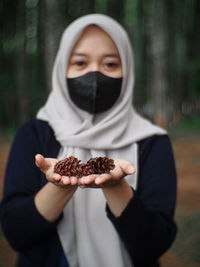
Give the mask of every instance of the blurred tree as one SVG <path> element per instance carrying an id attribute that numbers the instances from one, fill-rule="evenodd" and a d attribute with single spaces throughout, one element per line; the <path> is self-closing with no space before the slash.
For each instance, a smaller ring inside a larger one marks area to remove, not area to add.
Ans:
<path id="1" fill-rule="evenodd" d="M 107 0 L 95 0 L 94 10 L 96 13 L 100 13 L 105 14 L 107 9 L 106 10 L 107 4 Z"/>
<path id="2" fill-rule="evenodd" d="M 17 106 L 17 91 L 15 90 L 16 86 L 16 79 L 14 62 L 16 58 L 16 48 L 17 44 L 15 44 L 14 39 L 17 25 L 16 24 L 17 17 L 16 13 L 18 2 L 19 1 L 3 0 L 0 3 L 0 128 L 4 128 L 10 123 L 16 122 Z"/>
<path id="3" fill-rule="evenodd" d="M 163 0 L 158 1 L 154 0 L 149 7 L 148 11 L 150 11 L 149 28 L 149 57 L 150 61 L 149 68 L 149 83 L 150 87 L 149 98 L 149 105 L 151 105 L 151 110 L 150 110 L 152 118 L 159 124 L 166 127 L 166 122 L 168 118 L 169 110 L 169 106 L 167 102 L 167 89 L 166 64 L 166 45 L 167 47 L 166 40 L 166 31 L 162 29 L 167 29 L 166 24 L 165 1 Z"/>
<path id="4" fill-rule="evenodd" d="M 58 1 L 54 0 L 49 1 L 45 0 L 40 2 L 40 7 L 41 13 L 39 14 L 43 16 L 40 17 L 40 27 L 41 25 L 40 31 L 42 32 L 44 48 L 43 53 L 44 51 L 45 69 L 46 82 L 48 90 L 51 90 L 51 76 L 53 65 L 53 64 L 58 46 L 58 44 L 61 32 L 63 30 L 62 11 L 62 1 L 58 3 Z"/>
<path id="5" fill-rule="evenodd" d="M 124 2 L 120 0 L 110 0 L 108 1 L 107 2 L 107 13 L 111 16 L 117 20 L 122 22 L 124 17 L 124 8 L 125 2 Z"/>
<path id="6" fill-rule="evenodd" d="M 15 67 L 17 76 L 17 82 L 16 82 L 18 94 L 18 121 L 19 123 L 23 123 L 29 116 L 29 100 L 27 90 L 27 83 L 28 57 L 27 53 L 30 48 L 30 44 L 29 37 L 32 35 L 31 30 L 29 25 L 30 21 L 29 16 L 29 6 L 23 1 L 22 1 L 18 3 L 17 13 L 16 30 L 16 35 L 15 33 L 16 39 L 20 37 L 20 49 L 18 49 L 15 63 Z"/>
<path id="7" fill-rule="evenodd" d="M 188 41 L 188 59 L 189 63 L 187 69 L 189 75 L 188 88 L 188 93 L 189 91 L 188 98 L 189 98 L 193 100 L 199 97 L 200 93 L 200 48 L 199 50 L 200 44 L 200 27 L 199 29 L 200 21 L 200 1 L 194 1 L 194 0 L 188 3 L 190 3 L 190 10 L 187 6 L 187 18 L 185 18 L 191 22 L 186 24 L 188 28 L 187 31 L 187 35 L 186 37 Z"/>
<path id="8" fill-rule="evenodd" d="M 168 46 L 166 58 L 167 60 L 166 65 L 167 69 L 168 89 L 168 95 L 173 103 L 173 112 L 176 114 L 182 112 L 182 106 L 185 101 L 190 101 L 194 100 L 193 93 L 194 93 L 196 102 L 200 97 L 200 54 L 199 50 L 200 42 L 200 29 L 199 31 L 200 19 L 199 15 L 200 9 L 200 0 L 183 0 L 185 1 L 177 0 L 178 1 L 169 0 L 166 5 L 167 19 L 167 24 L 168 26 L 166 31 L 169 39 L 167 40 Z M 198 114 L 200 110 L 195 109 Z"/>

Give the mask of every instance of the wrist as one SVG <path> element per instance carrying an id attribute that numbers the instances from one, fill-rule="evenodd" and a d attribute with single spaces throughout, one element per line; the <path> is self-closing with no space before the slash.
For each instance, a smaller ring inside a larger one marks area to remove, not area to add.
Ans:
<path id="1" fill-rule="evenodd" d="M 109 185 L 102 187 L 102 189 L 105 193 L 108 192 L 115 192 L 117 193 L 123 191 L 127 191 L 125 192 L 129 191 L 131 194 L 132 189 L 131 191 L 131 188 L 127 182 L 125 178 L 122 178 L 121 180 L 114 184 Z"/>
<path id="2" fill-rule="evenodd" d="M 107 201 L 107 203 L 111 211 L 115 217 L 116 217 L 120 216 L 123 211 L 126 207 L 131 198 L 134 196 L 134 192 L 125 179 L 122 179 L 120 182 L 114 185 L 107 187 L 102 188 L 104 194 Z"/>
<path id="3" fill-rule="evenodd" d="M 36 208 L 41 215 L 47 220 L 51 222 L 55 221 L 60 215 L 61 214 L 63 209 L 68 202 L 70 200 L 77 188 L 77 186 L 70 186 L 67 188 L 63 188 L 50 182 L 48 182 L 36 195 L 34 200 Z"/>

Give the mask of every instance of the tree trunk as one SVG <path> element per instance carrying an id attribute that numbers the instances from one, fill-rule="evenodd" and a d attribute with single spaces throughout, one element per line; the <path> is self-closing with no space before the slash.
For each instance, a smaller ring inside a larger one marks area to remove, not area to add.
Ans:
<path id="1" fill-rule="evenodd" d="M 135 81 L 135 86 L 134 105 L 139 111 L 143 113 L 143 108 L 145 104 L 146 100 L 146 88 L 147 64 L 145 64 L 146 60 L 145 43 L 145 17 L 146 19 L 144 12 L 144 2 L 146 1 L 141 0 L 137 0 L 137 3 L 135 11 L 136 15 L 136 23 L 133 29 L 135 38 L 134 39 L 134 54 L 135 76 L 136 80 Z"/>
<path id="2" fill-rule="evenodd" d="M 108 14 L 112 17 L 119 21 L 119 22 L 123 22 L 124 14 L 124 5 L 123 1 L 119 0 L 107 0 L 107 14 Z"/>
<path id="3" fill-rule="evenodd" d="M 151 1 L 153 2 L 151 18 L 150 37 L 149 35 L 150 47 L 150 89 L 151 87 L 150 94 L 150 105 L 151 115 L 153 119 L 157 124 L 162 126 L 166 126 L 169 114 L 169 106 L 167 102 L 167 91 L 166 66 L 165 58 L 166 52 L 166 39 L 165 37 L 166 25 L 163 0 L 158 1 Z"/>
<path id="4" fill-rule="evenodd" d="M 56 0 L 49 1 L 45 0 L 44 0 L 42 4 L 43 12 L 43 18 L 41 18 L 41 25 L 43 25 L 43 27 L 42 31 L 44 34 L 44 54 L 46 77 L 46 81 L 47 87 L 49 91 L 52 89 L 52 71 L 55 58 L 58 47 L 61 34 L 61 33 L 63 29 L 63 25 L 61 20 L 62 18 L 62 10 L 58 8 L 60 7 L 60 6 Z"/>
<path id="5" fill-rule="evenodd" d="M 18 76 L 18 81 L 17 85 L 18 89 L 18 111 L 19 109 L 18 122 L 20 124 L 22 124 L 27 120 L 29 112 L 29 103 L 27 93 L 26 76 L 27 66 L 26 47 L 27 43 L 26 30 L 27 23 L 26 18 L 26 7 L 24 2 L 23 4 L 19 4 L 19 9 L 17 25 L 18 32 L 17 34 L 22 37 L 20 38 L 23 40 L 21 45 L 21 49 L 18 53 L 16 63 L 16 69 L 18 73 L 17 78 Z"/>

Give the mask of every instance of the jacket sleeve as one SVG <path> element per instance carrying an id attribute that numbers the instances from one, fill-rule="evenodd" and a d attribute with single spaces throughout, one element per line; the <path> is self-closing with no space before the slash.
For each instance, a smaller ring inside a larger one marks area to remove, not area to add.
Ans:
<path id="1" fill-rule="evenodd" d="M 1 223 L 3 231 L 10 244 L 15 250 L 22 251 L 32 246 L 37 243 L 41 243 L 46 238 L 54 232 L 55 233 L 56 226 L 58 221 L 51 223 L 44 219 L 36 209 L 34 201 L 35 194 L 40 190 L 42 184 L 46 182 L 40 171 L 36 166 L 34 162 L 34 157 L 36 153 L 43 153 L 41 141 L 33 123 L 27 123 L 19 130 L 14 140 L 10 153 L 7 165 L 4 186 L 4 193 L 0 211 L 1 211 Z"/>
<path id="2" fill-rule="evenodd" d="M 157 260 L 171 245 L 175 237 L 177 229 L 173 218 L 176 199 L 176 173 L 172 150 L 168 136 L 154 136 L 140 143 L 139 172 L 138 188 L 134 193 L 134 197 L 132 198 L 123 212 L 119 217 L 115 218 L 107 205 L 107 214 L 120 236 L 130 254 L 135 266 L 154 266 L 154 264 Z"/>

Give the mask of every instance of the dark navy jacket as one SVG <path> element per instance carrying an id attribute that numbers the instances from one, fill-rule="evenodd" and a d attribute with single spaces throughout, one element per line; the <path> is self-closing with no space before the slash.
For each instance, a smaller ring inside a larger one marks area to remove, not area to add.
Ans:
<path id="1" fill-rule="evenodd" d="M 62 216 L 54 223 L 49 222 L 42 217 L 37 210 L 34 203 L 35 194 L 45 185 L 46 181 L 45 177 L 35 165 L 34 160 L 35 154 L 39 153 L 46 157 L 57 157 L 60 147 L 59 143 L 56 141 L 52 130 L 47 123 L 39 120 L 33 119 L 28 122 L 19 129 L 13 143 L 7 165 L 3 198 L 1 205 L 1 223 L 3 231 L 10 244 L 19 254 L 18 267 L 56 267 L 61 266 L 64 261 L 62 248 L 56 230 L 56 226 Z M 137 190 L 120 217 L 116 218 L 112 215 L 108 207 L 104 208 L 109 220 L 111 220 L 121 239 L 124 243 L 133 260 L 134 266 L 148 267 L 153 266 L 158 266 L 157 259 L 171 246 L 176 234 L 176 225 L 173 220 L 176 198 L 176 174 L 172 150 L 168 136 L 153 136 L 139 142 L 139 171 L 138 186 Z"/>

